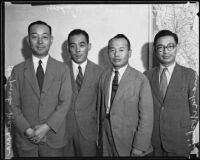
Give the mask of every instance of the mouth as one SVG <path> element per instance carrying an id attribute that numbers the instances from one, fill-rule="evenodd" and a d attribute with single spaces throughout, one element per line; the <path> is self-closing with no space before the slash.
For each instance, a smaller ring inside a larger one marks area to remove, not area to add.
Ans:
<path id="1" fill-rule="evenodd" d="M 114 62 L 120 62 L 122 60 L 118 59 L 113 59 Z"/>
<path id="2" fill-rule="evenodd" d="M 36 48 L 39 50 L 42 50 L 46 48 L 44 46 L 40 46 Z"/>
<path id="3" fill-rule="evenodd" d="M 76 60 L 77 59 L 79 59 L 83 56 L 81 55 L 75 55 Z"/>
<path id="4" fill-rule="evenodd" d="M 163 59 L 169 59 L 171 57 L 169 56 L 162 56 Z"/>

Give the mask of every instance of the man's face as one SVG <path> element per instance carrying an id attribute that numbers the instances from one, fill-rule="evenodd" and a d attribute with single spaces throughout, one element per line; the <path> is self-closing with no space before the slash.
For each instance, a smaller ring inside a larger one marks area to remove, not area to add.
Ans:
<path id="1" fill-rule="evenodd" d="M 80 64 L 84 62 L 87 58 L 88 53 L 91 48 L 91 44 L 89 43 L 87 43 L 86 37 L 82 34 L 76 34 L 78 35 L 73 35 L 70 37 L 69 38 L 69 43 L 68 41 L 69 46 L 67 47 L 69 47 L 69 51 L 74 62 L 77 62 L 75 63 Z"/>
<path id="2" fill-rule="evenodd" d="M 156 44 L 155 48 L 156 46 L 156 54 L 161 64 L 167 67 L 168 66 L 174 63 L 175 61 L 177 50 L 177 46 L 175 41 L 173 37 L 171 36 L 162 36 L 164 37 L 160 37 L 157 41 Z"/>
<path id="3" fill-rule="evenodd" d="M 47 55 L 53 40 L 52 36 L 50 35 L 50 31 L 48 27 L 48 26 L 41 24 L 34 24 L 30 29 L 30 31 L 28 39 L 29 44 L 32 50 L 34 55 L 39 58 L 41 58 Z"/>
<path id="4" fill-rule="evenodd" d="M 116 38 L 112 40 L 111 41 L 109 45 L 108 52 L 110 60 L 112 64 L 115 69 L 118 69 L 126 65 L 127 64 L 128 64 L 129 57 L 131 56 L 131 50 L 128 49 L 128 43 L 126 39 L 122 38 Z"/>

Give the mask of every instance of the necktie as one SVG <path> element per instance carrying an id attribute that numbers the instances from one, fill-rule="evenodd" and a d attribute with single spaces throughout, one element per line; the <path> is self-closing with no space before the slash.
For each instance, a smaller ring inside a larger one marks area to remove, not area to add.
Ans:
<path id="1" fill-rule="evenodd" d="M 76 81 L 78 92 L 79 92 L 82 84 L 83 78 L 82 69 L 80 65 L 78 66 L 79 72 L 77 76 Z"/>
<path id="2" fill-rule="evenodd" d="M 44 72 L 41 64 L 42 62 L 43 61 L 39 60 L 39 64 L 37 70 L 36 76 L 37 76 L 38 83 L 40 90 L 40 94 L 42 90 L 42 88 L 44 77 Z"/>
<path id="3" fill-rule="evenodd" d="M 111 96 L 110 103 L 110 107 L 112 105 L 114 98 L 118 88 L 118 75 L 119 73 L 116 69 L 115 74 L 115 75 L 113 79 L 112 86 Z"/>
<path id="4" fill-rule="evenodd" d="M 160 76 L 160 90 L 164 99 L 166 91 L 167 89 L 167 78 L 166 74 L 167 68 L 164 68 Z"/>

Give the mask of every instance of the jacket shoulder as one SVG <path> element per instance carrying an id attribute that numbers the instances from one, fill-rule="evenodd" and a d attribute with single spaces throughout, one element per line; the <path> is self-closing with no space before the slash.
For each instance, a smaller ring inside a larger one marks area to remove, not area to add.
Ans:
<path id="1" fill-rule="evenodd" d="M 55 67 L 58 73 L 59 72 L 61 71 L 62 72 L 67 70 L 68 73 L 69 71 L 69 67 L 70 66 L 66 65 L 66 63 L 59 61 L 51 57 L 52 60 L 54 65 L 55 65 Z"/>
<path id="2" fill-rule="evenodd" d="M 130 67 L 131 75 L 140 81 L 142 81 L 148 78 L 146 78 L 146 77 L 143 73 L 136 69 L 132 67 Z"/>
<path id="3" fill-rule="evenodd" d="M 146 74 L 147 78 L 153 77 L 152 76 L 156 71 L 158 68 L 159 67 L 154 67 L 150 69 L 145 71 L 144 74 L 145 76 Z"/>
<path id="4" fill-rule="evenodd" d="M 97 71 L 98 73 L 102 73 L 104 69 L 103 67 L 97 64 L 96 64 L 93 62 L 89 60 L 88 61 L 91 65 L 93 69 Z"/>
<path id="5" fill-rule="evenodd" d="M 181 65 L 178 65 L 178 66 L 184 75 L 185 77 L 186 75 L 187 79 L 191 79 L 198 75 L 196 71 L 191 68 L 186 67 Z"/>
<path id="6" fill-rule="evenodd" d="M 27 62 L 28 64 L 31 60 L 32 59 L 28 59 L 15 65 L 12 69 L 13 70 L 16 72 L 18 71 L 22 71 L 24 68 Z"/>
<path id="7" fill-rule="evenodd" d="M 181 65 L 178 65 L 182 71 L 186 73 L 187 74 L 193 74 L 197 72 L 191 68 L 186 67 Z"/>

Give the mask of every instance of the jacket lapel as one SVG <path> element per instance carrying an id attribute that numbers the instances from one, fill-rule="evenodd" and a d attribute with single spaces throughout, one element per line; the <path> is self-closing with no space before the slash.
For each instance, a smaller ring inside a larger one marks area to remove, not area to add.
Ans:
<path id="1" fill-rule="evenodd" d="M 55 75 L 53 74 L 55 73 L 54 70 L 56 70 L 53 59 L 49 56 L 48 62 L 47 63 L 46 70 L 45 74 L 44 79 L 42 90 L 42 92 L 47 92 L 49 88 L 54 80 Z"/>
<path id="2" fill-rule="evenodd" d="M 107 73 L 106 77 L 105 78 L 105 82 L 104 86 L 105 96 L 104 94 L 105 98 L 104 96 L 105 102 L 104 100 L 105 105 L 104 103 L 105 109 L 108 107 L 109 99 L 109 91 L 111 78 L 112 70 L 109 70 Z"/>
<path id="3" fill-rule="evenodd" d="M 113 102 L 112 106 L 114 106 L 117 101 L 121 99 L 119 98 L 124 94 L 124 90 L 126 90 L 127 86 L 127 84 L 131 83 L 129 82 L 131 79 L 129 75 L 130 75 L 129 73 L 131 72 L 130 67 L 131 66 L 128 66 L 121 78 L 117 91 L 115 96 Z"/>
<path id="4" fill-rule="evenodd" d="M 165 100 L 167 99 L 169 95 L 172 95 L 172 91 L 173 93 L 175 88 L 179 88 L 181 80 L 180 77 L 181 79 L 181 73 L 180 66 L 177 64 L 176 64 L 173 72 L 171 76 L 170 82 L 169 82 L 166 93 L 165 97 L 164 101 Z"/>
<path id="5" fill-rule="evenodd" d="M 78 92 L 75 79 L 74 76 L 72 65 L 72 60 L 69 61 L 65 63 L 68 65 L 68 66 L 70 70 L 71 80 L 72 87 L 73 93 L 76 93 L 74 94 L 78 95 Z"/>
<path id="6" fill-rule="evenodd" d="M 157 67 L 154 72 L 151 80 L 152 88 L 151 86 L 153 93 L 154 91 L 154 94 L 160 102 L 161 103 L 163 103 L 163 100 L 160 92 L 159 85 L 159 67 Z"/>
<path id="7" fill-rule="evenodd" d="M 93 78 L 92 77 L 93 75 L 91 74 L 95 71 L 92 70 L 92 65 L 90 61 L 88 60 L 85 70 L 84 77 L 83 75 L 83 80 L 80 91 L 79 92 L 80 95 L 84 90 L 84 88 L 87 88 L 87 85 L 90 85 Z"/>
<path id="8" fill-rule="evenodd" d="M 37 80 L 36 75 L 33 64 L 32 58 L 28 59 L 25 63 L 25 69 L 24 74 L 26 79 L 27 79 L 31 86 L 33 90 L 36 94 L 38 97 L 39 99 L 40 95 L 40 91 Z"/>

